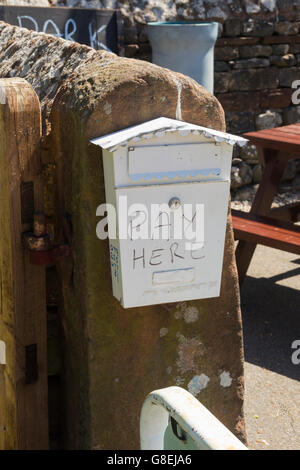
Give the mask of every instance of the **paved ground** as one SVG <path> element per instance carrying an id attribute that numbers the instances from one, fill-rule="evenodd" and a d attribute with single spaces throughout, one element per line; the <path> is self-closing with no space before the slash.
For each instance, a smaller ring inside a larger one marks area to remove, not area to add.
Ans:
<path id="1" fill-rule="evenodd" d="M 265 247 L 259 246 L 256 251 L 241 292 L 245 350 L 245 387 L 246 391 L 245 404 L 246 426 L 249 448 L 256 449 L 300 449 L 300 366 L 292 363 L 291 356 L 294 351 L 291 347 L 294 340 L 300 340 L 300 260 L 298 256 Z"/>

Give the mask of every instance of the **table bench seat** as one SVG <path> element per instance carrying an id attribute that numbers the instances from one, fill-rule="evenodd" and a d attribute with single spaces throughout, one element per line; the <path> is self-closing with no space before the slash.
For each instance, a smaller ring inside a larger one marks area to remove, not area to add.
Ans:
<path id="1" fill-rule="evenodd" d="M 240 211 L 232 210 L 232 219 L 235 239 L 257 244 L 257 243 L 274 248 L 300 255 L 300 226 L 294 225 L 290 223 L 267 217 L 251 213 L 247 213 Z"/>
<path id="2" fill-rule="evenodd" d="M 242 285 L 257 244 L 261 244 L 297 254 L 299 254 L 300 237 L 298 227 L 290 223 L 299 221 L 299 202 L 292 205 L 287 205 L 278 209 L 270 209 L 289 161 L 300 158 L 300 123 L 291 125 L 251 132 L 244 134 L 251 144 L 257 147 L 259 160 L 263 168 L 263 175 L 251 206 L 250 215 L 237 214 L 233 216 L 235 238 L 239 240 L 236 249 L 236 259 L 240 285 Z"/>

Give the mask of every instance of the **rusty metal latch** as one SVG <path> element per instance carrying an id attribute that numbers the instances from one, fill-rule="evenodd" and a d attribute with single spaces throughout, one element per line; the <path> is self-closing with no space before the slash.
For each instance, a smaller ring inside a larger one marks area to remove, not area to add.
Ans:
<path id="1" fill-rule="evenodd" d="M 36 265 L 46 265 L 54 263 L 59 259 L 71 256 L 71 248 L 69 244 L 53 245 L 50 236 L 47 232 L 46 222 L 46 218 L 44 214 L 34 214 L 33 232 L 24 232 L 22 236 L 24 245 L 29 251 L 30 263 Z"/>

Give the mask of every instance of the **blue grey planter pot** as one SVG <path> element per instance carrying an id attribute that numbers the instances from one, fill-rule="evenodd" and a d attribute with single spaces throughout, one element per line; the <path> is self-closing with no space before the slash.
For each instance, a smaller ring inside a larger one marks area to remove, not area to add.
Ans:
<path id="1" fill-rule="evenodd" d="M 218 22 L 191 23 L 183 22 L 152 22 L 147 24 L 148 30 L 148 35 L 152 48 L 152 62 L 156 64 L 184 74 L 190 76 L 212 93 L 213 93 L 214 55 L 214 47 L 218 34 Z"/>

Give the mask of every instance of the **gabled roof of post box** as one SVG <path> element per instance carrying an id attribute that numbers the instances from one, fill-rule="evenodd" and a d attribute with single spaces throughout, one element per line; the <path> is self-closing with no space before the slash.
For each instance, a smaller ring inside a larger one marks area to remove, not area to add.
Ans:
<path id="1" fill-rule="evenodd" d="M 187 135 L 191 133 L 195 135 L 202 135 L 208 139 L 212 139 L 216 142 L 225 142 L 230 145 L 238 144 L 239 146 L 243 146 L 248 142 L 247 139 L 241 137 L 207 128 L 177 120 L 161 117 L 110 134 L 90 140 L 92 143 L 112 152 L 116 150 L 120 146 L 125 146 L 128 144 L 137 142 L 142 139 L 156 137 L 158 138 L 169 132 L 176 132 L 183 136 Z"/>

